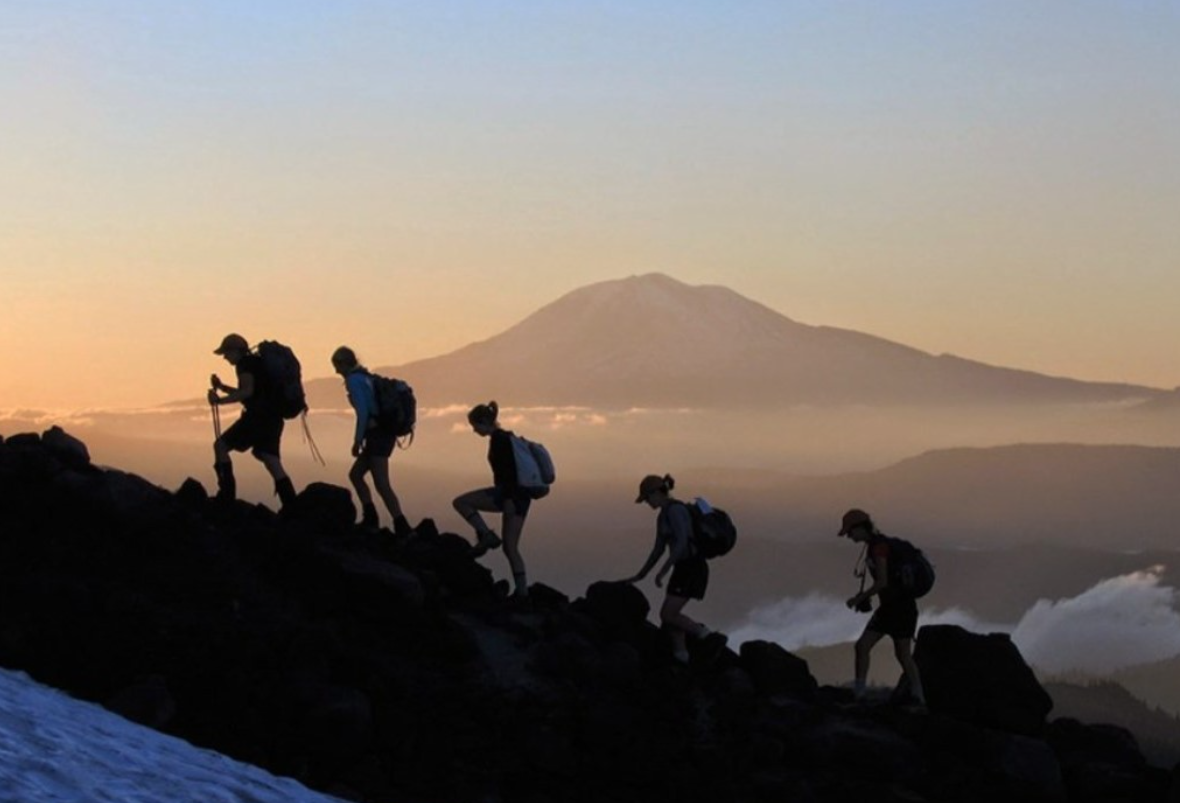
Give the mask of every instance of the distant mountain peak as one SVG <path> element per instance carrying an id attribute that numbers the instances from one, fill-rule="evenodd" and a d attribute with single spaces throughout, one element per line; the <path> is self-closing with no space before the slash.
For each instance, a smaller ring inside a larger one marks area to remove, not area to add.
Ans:
<path id="1" fill-rule="evenodd" d="M 1137 386 L 1082 382 L 986 365 L 948 356 L 940 357 L 877 337 L 840 328 L 802 324 L 725 286 L 692 285 L 663 272 L 651 272 L 598 282 L 571 290 L 499 334 L 442 356 L 391 369 L 412 382 L 429 404 L 445 404 L 492 397 L 515 404 L 674 407 L 722 407 L 866 404 L 944 405 L 1106 401 L 1150 398 L 1159 391 Z"/>

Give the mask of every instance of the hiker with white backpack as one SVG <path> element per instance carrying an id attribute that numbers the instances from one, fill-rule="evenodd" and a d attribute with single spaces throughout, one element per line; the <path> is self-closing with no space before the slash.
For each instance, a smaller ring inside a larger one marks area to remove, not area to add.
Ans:
<path id="1" fill-rule="evenodd" d="M 235 368 L 238 386 L 227 385 L 215 373 L 210 377 L 211 385 L 207 398 L 214 414 L 215 430 L 215 469 L 218 485 L 217 500 L 232 501 L 236 498 L 236 485 L 230 452 L 251 450 L 252 455 L 263 464 L 272 478 L 283 509 L 289 511 L 296 498 L 295 489 L 281 462 L 280 442 L 289 409 L 302 404 L 302 388 L 298 388 L 298 398 L 288 402 L 281 377 L 272 376 L 261 353 L 252 352 L 246 339 L 238 334 L 228 334 L 214 352 Z M 219 406 L 240 402 L 243 409 L 242 416 L 224 432 L 220 431 Z M 268 342 L 261 345 L 284 349 L 294 363 L 294 382 L 298 383 L 298 363 L 287 347 Z"/>
<path id="2" fill-rule="evenodd" d="M 468 421 L 476 435 L 489 438 L 488 459 L 493 475 L 493 486 L 470 491 L 454 499 L 453 505 L 458 514 L 473 527 L 478 539 L 471 552 L 477 557 L 502 545 L 513 575 L 515 598 L 528 598 L 528 587 L 526 569 L 520 550 L 520 538 L 533 500 L 546 495 L 554 477 L 552 462 L 545 448 L 502 428 L 498 421 L 499 406 L 495 401 L 473 407 L 468 414 Z M 481 516 L 480 512 L 498 512 L 502 514 L 501 533 L 498 537 Z"/>
<path id="3" fill-rule="evenodd" d="M 351 452 L 355 459 L 348 476 L 362 508 L 362 526 L 375 531 L 379 525 L 378 512 L 366 480 L 366 475 L 371 475 L 374 487 L 391 516 L 395 535 L 408 537 L 414 534 L 391 483 L 389 462 L 400 436 L 412 433 L 414 413 L 413 395 L 407 384 L 373 375 L 359 362 L 354 350 L 342 345 L 330 357 L 335 372 L 343 377 L 348 399 L 357 416 Z M 379 391 L 388 383 L 392 383 L 394 400 L 383 406 Z M 396 398 L 399 391 L 404 394 L 403 399 Z"/>
<path id="4" fill-rule="evenodd" d="M 697 546 L 694 528 L 694 515 L 701 516 L 700 507 L 695 515 L 689 504 L 675 498 L 671 493 L 675 485 L 674 477 L 667 475 L 647 475 L 640 483 L 636 504 L 645 503 L 658 512 L 655 543 L 649 556 L 638 573 L 624 581 L 630 583 L 641 582 L 655 566 L 666 550 L 669 555 L 655 577 L 656 587 L 662 587 L 665 577 L 671 572 L 664 601 L 659 614 L 661 625 L 670 634 L 674 659 L 686 665 L 690 658 L 687 643 L 687 636 L 701 640 L 703 652 L 709 658 L 717 656 L 727 643 L 727 637 L 688 617 L 682 611 L 690 600 L 703 600 L 709 582 L 709 569 L 705 550 Z M 737 531 L 731 531 L 728 546 L 714 554 L 724 554 L 731 546 Z"/>

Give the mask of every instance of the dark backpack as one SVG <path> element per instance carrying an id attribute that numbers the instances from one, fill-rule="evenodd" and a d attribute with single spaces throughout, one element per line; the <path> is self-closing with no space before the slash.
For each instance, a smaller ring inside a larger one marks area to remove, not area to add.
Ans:
<path id="1" fill-rule="evenodd" d="M 730 517 L 725 511 L 711 506 L 705 499 L 698 498 L 687 505 L 693 523 L 693 544 L 697 554 L 707 559 L 722 556 L 731 551 L 736 542 L 737 530 Z"/>
<path id="2" fill-rule="evenodd" d="M 264 375 L 266 404 L 285 419 L 294 419 L 307 410 L 306 400 L 301 380 L 301 366 L 293 351 L 287 346 L 275 341 L 262 341 L 256 349 L 261 360 Z"/>
<path id="3" fill-rule="evenodd" d="M 916 599 L 925 596 L 931 589 L 935 580 L 935 569 L 922 551 L 906 540 L 887 536 L 882 536 L 889 546 L 889 555 L 887 561 L 890 586 L 895 586 L 908 596 Z"/>
<path id="4" fill-rule="evenodd" d="M 390 427 L 396 437 L 411 435 L 416 424 L 416 398 L 411 387 L 402 380 L 370 374 L 377 407 L 377 417 L 380 424 Z"/>

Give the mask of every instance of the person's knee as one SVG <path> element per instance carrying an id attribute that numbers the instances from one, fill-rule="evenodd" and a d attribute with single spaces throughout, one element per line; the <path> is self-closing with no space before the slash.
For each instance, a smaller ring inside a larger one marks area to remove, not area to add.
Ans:
<path id="1" fill-rule="evenodd" d="M 452 504 L 455 511 L 465 518 L 469 515 L 470 509 L 465 496 L 460 496 L 453 499 Z"/>
<path id="2" fill-rule="evenodd" d="M 348 477 L 350 481 L 354 486 L 358 486 L 364 483 L 367 470 L 363 465 L 355 465 L 349 470 Z"/>

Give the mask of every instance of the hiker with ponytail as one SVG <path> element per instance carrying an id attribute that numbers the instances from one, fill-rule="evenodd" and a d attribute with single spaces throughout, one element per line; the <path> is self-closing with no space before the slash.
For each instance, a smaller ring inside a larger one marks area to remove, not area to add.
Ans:
<path id="1" fill-rule="evenodd" d="M 655 577 L 656 587 L 662 587 L 665 577 L 671 572 L 664 601 L 659 614 L 662 627 L 668 632 L 672 641 L 673 658 L 687 665 L 689 658 L 686 637 L 700 639 L 707 655 L 714 657 L 725 647 L 727 637 L 684 615 L 681 611 L 691 599 L 703 600 L 708 585 L 709 569 L 706 559 L 697 553 L 693 541 L 693 524 L 688 505 L 672 496 L 675 480 L 671 475 L 648 475 L 641 481 L 636 503 L 644 503 L 658 511 L 655 542 L 651 553 L 638 573 L 624 582 L 641 582 L 655 566 L 666 549 L 669 555 Z"/>
<path id="2" fill-rule="evenodd" d="M 513 575 L 514 596 L 519 599 L 527 598 L 528 588 L 526 569 L 519 547 L 521 535 L 532 501 L 530 494 L 519 485 L 513 442 L 513 433 L 502 428 L 498 421 L 498 402 L 490 401 L 476 406 L 469 411 L 468 420 L 474 432 L 482 437 L 489 437 L 488 459 L 493 475 L 493 486 L 467 492 L 453 500 L 453 508 L 475 531 L 477 541 L 471 551 L 476 558 L 502 545 Z M 486 523 L 480 512 L 501 512 L 501 536 L 497 535 Z"/>

